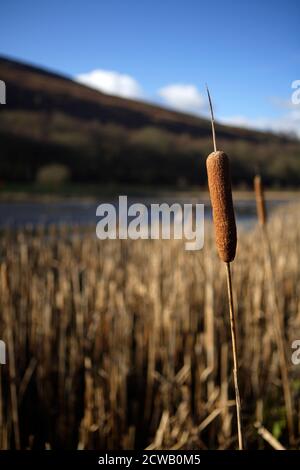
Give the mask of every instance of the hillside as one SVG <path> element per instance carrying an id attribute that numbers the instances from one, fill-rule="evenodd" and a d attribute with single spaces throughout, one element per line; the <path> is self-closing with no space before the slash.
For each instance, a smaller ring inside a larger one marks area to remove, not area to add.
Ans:
<path id="1" fill-rule="evenodd" d="M 143 184 L 148 185 L 168 185 L 184 187 L 191 185 L 205 184 L 204 158 L 211 150 L 211 131 L 209 121 L 192 116 L 171 111 L 154 105 L 107 95 L 45 70 L 0 57 L 0 79 L 5 81 L 7 88 L 7 104 L 0 107 L 0 130 L 1 148 L 0 177 L 3 182 L 34 182 L 43 174 L 47 174 L 47 167 L 54 164 L 65 170 L 65 175 L 75 182 Z M 273 185 L 294 186 L 300 184 L 300 143 L 286 137 L 227 126 L 217 125 L 219 146 L 225 148 L 233 160 L 233 179 L 235 184 L 250 184 L 254 173 L 259 170 L 264 174 L 266 182 Z"/>

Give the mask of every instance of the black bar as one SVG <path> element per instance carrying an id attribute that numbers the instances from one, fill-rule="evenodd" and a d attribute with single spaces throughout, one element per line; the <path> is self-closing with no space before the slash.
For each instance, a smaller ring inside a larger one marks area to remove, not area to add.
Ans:
<path id="1" fill-rule="evenodd" d="M 58 465 L 66 465 L 68 469 L 72 467 L 93 468 L 115 467 L 124 468 L 137 468 L 141 466 L 148 468 L 162 466 L 168 466 L 181 465 L 185 464 L 189 467 L 210 468 L 222 469 L 225 465 L 230 465 L 236 468 L 242 465 L 246 466 L 252 463 L 257 464 L 268 465 L 268 468 L 282 468 L 283 465 L 299 462 L 299 451 L 187 451 L 78 451 L 0 451 L 0 468 L 5 469 L 12 465 L 19 466 L 16 468 L 27 468 L 30 464 L 30 468 L 56 469 Z"/>

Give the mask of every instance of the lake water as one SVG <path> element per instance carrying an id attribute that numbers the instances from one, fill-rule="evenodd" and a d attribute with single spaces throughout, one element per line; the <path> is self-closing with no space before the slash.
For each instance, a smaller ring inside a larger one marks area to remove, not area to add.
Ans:
<path id="1" fill-rule="evenodd" d="M 51 224 L 61 224 L 85 226 L 88 225 L 96 225 L 99 219 L 96 215 L 96 209 L 99 204 L 103 202 L 111 202 L 117 209 L 118 205 L 118 199 L 107 201 L 97 201 L 68 200 L 52 202 L 0 202 L 0 227 L 8 226 L 18 228 L 29 224 L 34 226 L 40 224 L 50 225 Z M 128 205 L 137 202 L 143 203 L 149 208 L 151 203 L 159 203 L 166 202 L 170 204 L 177 202 L 181 204 L 188 203 L 196 204 L 202 202 L 205 206 L 205 217 L 211 218 L 211 210 L 209 201 L 199 200 L 194 197 L 186 197 L 182 198 L 178 197 L 159 198 L 132 198 L 128 197 Z M 255 200 L 235 200 L 235 208 L 237 223 L 241 224 L 245 227 L 250 227 L 256 221 L 256 211 Z M 291 201 L 279 198 L 267 201 L 268 214 L 276 208 Z"/>

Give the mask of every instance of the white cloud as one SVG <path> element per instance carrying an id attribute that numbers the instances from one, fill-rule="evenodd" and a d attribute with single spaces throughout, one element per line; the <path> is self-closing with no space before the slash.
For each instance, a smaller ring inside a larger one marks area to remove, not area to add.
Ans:
<path id="1" fill-rule="evenodd" d="M 88 73 L 80 74 L 74 78 L 75 80 L 81 83 L 90 87 L 101 91 L 108 94 L 119 96 L 127 98 L 141 98 L 143 95 L 142 89 L 138 82 L 134 78 L 129 75 L 123 74 L 113 71 L 97 69 Z"/>
<path id="2" fill-rule="evenodd" d="M 292 134 L 296 135 L 300 138 L 300 110 L 295 109 L 279 117 L 269 118 L 262 117 L 256 118 L 248 118 L 244 116 L 239 116 L 224 117 L 218 120 L 225 124 L 229 124 L 237 126 L 269 131 L 275 132 L 277 133 Z"/>
<path id="3" fill-rule="evenodd" d="M 273 96 L 275 97 L 270 97 L 269 101 L 272 106 L 280 110 L 291 110 L 295 109 L 295 105 L 293 104 L 292 99 L 284 99 L 279 97 Z"/>
<path id="4" fill-rule="evenodd" d="M 271 117 L 264 117 L 250 118 L 241 115 L 235 116 L 224 117 L 220 119 L 220 122 L 237 126 L 269 131 L 291 135 L 292 134 L 298 136 L 300 139 L 300 105 L 294 104 L 292 99 L 285 99 L 273 96 L 269 99 L 270 103 L 276 110 L 277 116 Z M 280 113 L 278 116 L 278 110 Z"/>
<path id="5" fill-rule="evenodd" d="M 189 84 L 171 84 L 166 86 L 159 89 L 157 93 L 163 99 L 164 103 L 177 110 L 192 113 L 198 114 L 202 112 L 206 109 L 206 103 L 203 97 L 195 85 Z"/>

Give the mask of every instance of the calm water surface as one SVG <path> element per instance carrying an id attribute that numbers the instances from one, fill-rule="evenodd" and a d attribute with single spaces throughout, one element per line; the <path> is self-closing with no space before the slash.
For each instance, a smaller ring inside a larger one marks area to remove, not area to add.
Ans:
<path id="1" fill-rule="evenodd" d="M 47 225 L 52 224 L 66 224 L 71 225 L 75 224 L 81 226 L 96 224 L 99 219 L 96 215 L 96 207 L 103 202 L 110 202 L 118 209 L 118 198 L 114 200 L 96 201 L 69 200 L 43 203 L 44 202 L 0 202 L 0 227 L 9 226 L 18 228 L 29 224 L 32 225 L 43 224 Z M 235 207 L 237 222 L 245 227 L 251 227 L 256 219 L 256 209 L 254 200 L 236 200 Z M 128 197 L 128 205 L 137 202 L 143 203 L 149 208 L 151 203 L 159 203 L 166 202 L 170 204 L 177 202 L 181 204 L 188 203 L 205 203 L 205 217 L 211 218 L 211 209 L 208 201 L 201 201 L 195 198 L 156 198 L 141 198 L 137 199 Z M 267 202 L 267 208 L 270 213 L 276 208 L 290 202 L 285 199 L 275 199 Z"/>

